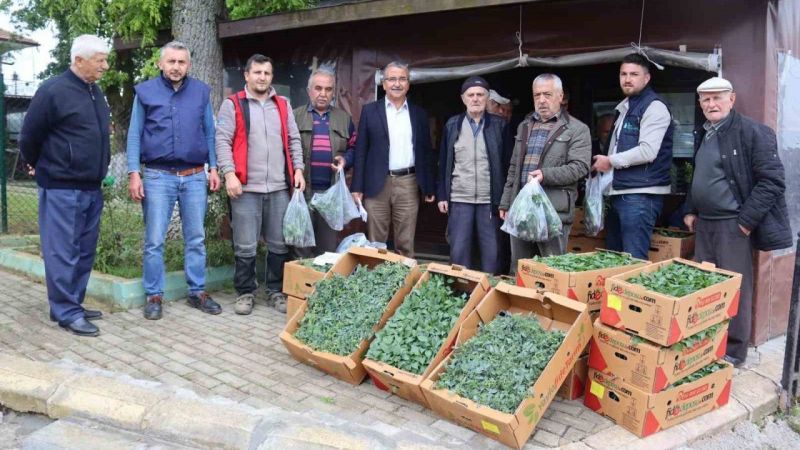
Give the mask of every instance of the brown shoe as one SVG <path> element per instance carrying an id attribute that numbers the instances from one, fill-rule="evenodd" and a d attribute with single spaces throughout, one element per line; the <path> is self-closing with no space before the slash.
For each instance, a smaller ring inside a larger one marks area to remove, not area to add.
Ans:
<path id="1" fill-rule="evenodd" d="M 216 302 L 205 292 L 201 292 L 197 294 L 191 294 L 188 298 L 187 302 L 191 307 L 199 309 L 204 312 L 209 314 L 216 315 L 221 313 L 221 306 Z"/>
<path id="2" fill-rule="evenodd" d="M 144 318 L 150 320 L 157 320 L 162 318 L 162 295 L 147 296 L 147 303 L 144 309 Z"/>

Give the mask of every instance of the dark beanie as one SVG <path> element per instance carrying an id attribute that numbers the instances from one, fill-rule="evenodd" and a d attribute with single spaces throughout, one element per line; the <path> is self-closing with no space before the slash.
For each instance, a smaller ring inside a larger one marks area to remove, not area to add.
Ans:
<path id="1" fill-rule="evenodd" d="M 461 87 L 461 94 L 463 95 L 466 90 L 472 87 L 482 87 L 488 91 L 490 88 L 488 82 L 483 78 L 479 76 L 472 76 L 465 80 Z"/>

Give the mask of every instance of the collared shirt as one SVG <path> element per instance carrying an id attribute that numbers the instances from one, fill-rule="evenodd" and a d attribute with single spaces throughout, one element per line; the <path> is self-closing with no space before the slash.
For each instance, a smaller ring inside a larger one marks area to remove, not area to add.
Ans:
<path id="1" fill-rule="evenodd" d="M 404 102 L 400 109 L 396 108 L 389 99 L 385 99 L 386 114 L 390 145 L 389 152 L 389 170 L 399 170 L 416 166 L 413 149 L 413 135 L 410 117 L 408 102 Z"/>
<path id="2" fill-rule="evenodd" d="M 544 147 L 550 134 L 554 128 L 558 118 L 558 114 L 546 120 L 542 120 L 541 116 L 535 111 L 532 116 L 529 135 L 527 143 L 527 151 L 523 161 L 523 167 L 519 174 L 520 176 L 520 185 L 527 183 L 529 173 L 535 170 L 537 170 Z"/>
<path id="3" fill-rule="evenodd" d="M 483 126 L 485 122 L 485 114 L 482 114 L 480 118 L 477 122 L 472 119 L 471 116 L 467 115 L 466 119 L 470 126 L 472 131 L 473 137 L 477 137 Z"/>
<path id="4" fill-rule="evenodd" d="M 705 129 L 706 133 L 704 137 L 705 140 L 709 140 L 718 133 L 721 128 L 729 121 L 730 115 L 729 113 L 725 118 L 715 124 L 711 123 L 710 121 L 706 121 L 703 125 L 704 130 Z"/>
<path id="5" fill-rule="evenodd" d="M 306 107 L 312 118 L 311 156 L 310 181 L 314 190 L 324 190 L 330 187 L 332 155 L 332 150 L 330 138 L 329 113 L 329 109 L 321 114 L 310 104 Z"/>

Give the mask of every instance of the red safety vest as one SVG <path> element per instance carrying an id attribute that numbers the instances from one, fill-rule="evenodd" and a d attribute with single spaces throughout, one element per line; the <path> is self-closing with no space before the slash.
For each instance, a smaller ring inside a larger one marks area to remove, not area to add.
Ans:
<path id="1" fill-rule="evenodd" d="M 244 186 L 247 182 L 247 161 L 249 126 L 249 108 L 247 101 L 246 92 L 242 90 L 228 97 L 233 103 L 235 110 L 235 129 L 232 146 L 233 159 L 235 170 L 235 174 Z M 281 133 L 286 164 L 286 179 L 289 180 L 289 187 L 294 186 L 294 173 L 293 164 L 290 153 L 288 139 L 288 128 L 287 124 L 288 116 L 288 105 L 286 99 L 276 94 L 272 98 L 275 102 L 278 110 L 281 126 Z"/>

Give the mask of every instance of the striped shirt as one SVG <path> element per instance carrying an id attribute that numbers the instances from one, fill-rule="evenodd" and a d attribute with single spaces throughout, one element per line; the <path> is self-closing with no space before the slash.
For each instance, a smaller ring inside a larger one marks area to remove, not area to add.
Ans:
<path id="1" fill-rule="evenodd" d="M 312 107 L 311 111 L 313 124 L 312 133 L 310 179 L 313 190 L 324 190 L 330 187 L 330 183 L 332 172 L 330 165 L 333 161 L 332 149 L 330 139 L 329 116 L 327 111 L 321 115 L 316 111 Z"/>

